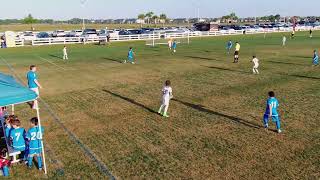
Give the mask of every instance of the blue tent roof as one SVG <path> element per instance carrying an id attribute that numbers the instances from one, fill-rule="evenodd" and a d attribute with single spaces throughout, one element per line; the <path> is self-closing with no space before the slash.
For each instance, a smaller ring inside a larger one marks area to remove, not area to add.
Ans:
<path id="1" fill-rule="evenodd" d="M 18 104 L 26 102 L 35 100 L 37 98 L 37 94 L 26 87 L 25 87 L 19 83 L 14 79 L 14 77 L 0 73 L 0 107 L 14 104 Z"/>

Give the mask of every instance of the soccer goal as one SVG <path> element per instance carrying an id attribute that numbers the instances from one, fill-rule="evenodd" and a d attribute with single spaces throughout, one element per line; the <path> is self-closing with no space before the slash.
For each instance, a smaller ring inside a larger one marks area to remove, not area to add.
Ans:
<path id="1" fill-rule="evenodd" d="M 153 33 L 151 37 L 146 40 L 146 45 L 149 46 L 163 45 L 167 45 L 171 42 L 175 41 L 179 44 L 190 44 L 190 36 L 189 32 L 186 32 L 182 33 Z"/>

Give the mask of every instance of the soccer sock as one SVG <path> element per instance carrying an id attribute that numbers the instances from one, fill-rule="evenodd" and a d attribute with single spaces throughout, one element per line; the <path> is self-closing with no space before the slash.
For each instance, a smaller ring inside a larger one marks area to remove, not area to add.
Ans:
<path id="1" fill-rule="evenodd" d="M 28 160 L 28 167 L 32 167 L 32 163 L 33 157 L 29 157 L 27 158 Z"/>
<path id="2" fill-rule="evenodd" d="M 39 156 L 37 156 L 38 166 L 39 169 L 42 168 L 42 158 L 39 154 Z"/>
<path id="3" fill-rule="evenodd" d="M 278 121 L 280 120 L 276 121 L 276 127 L 278 131 L 281 127 L 280 126 L 280 121 Z"/>
<path id="4" fill-rule="evenodd" d="M 166 105 L 164 109 L 164 115 L 167 115 L 168 107 L 170 106 Z"/>
<path id="5" fill-rule="evenodd" d="M 161 105 L 158 112 L 160 114 L 164 106 L 165 105 Z"/>
<path id="6" fill-rule="evenodd" d="M 259 73 L 258 69 L 255 69 L 257 74 L 259 74 Z"/>

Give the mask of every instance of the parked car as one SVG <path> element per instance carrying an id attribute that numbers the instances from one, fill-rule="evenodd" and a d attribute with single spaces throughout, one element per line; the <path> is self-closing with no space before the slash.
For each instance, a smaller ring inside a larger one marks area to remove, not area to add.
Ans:
<path id="1" fill-rule="evenodd" d="M 118 32 L 120 33 L 117 35 L 128 35 L 132 34 L 128 31 L 126 30 L 122 30 Z"/>
<path id="2" fill-rule="evenodd" d="M 39 38 L 50 38 L 50 35 L 46 32 L 41 32 L 37 34 L 36 37 Z"/>
<path id="3" fill-rule="evenodd" d="M 64 30 L 55 30 L 52 34 L 53 37 L 64 37 L 66 34 Z"/>
<path id="4" fill-rule="evenodd" d="M 88 39 L 89 38 L 97 38 L 98 37 L 96 29 L 85 29 L 82 34 L 81 37 Z"/>
<path id="5" fill-rule="evenodd" d="M 30 41 L 36 39 L 36 35 L 31 31 L 27 31 L 23 33 L 20 37 L 25 40 L 29 41 L 30 39 Z"/>
<path id="6" fill-rule="evenodd" d="M 141 34 L 142 34 L 142 30 L 136 29 L 132 29 L 128 30 L 130 34 L 134 35 Z"/>
<path id="7" fill-rule="evenodd" d="M 110 34 L 108 30 L 106 29 L 101 29 L 98 34 L 99 37 L 105 37 L 110 36 Z"/>
<path id="8" fill-rule="evenodd" d="M 83 31 L 81 30 L 72 30 L 70 34 L 73 34 L 75 38 L 76 37 L 80 37 L 83 33 Z"/>

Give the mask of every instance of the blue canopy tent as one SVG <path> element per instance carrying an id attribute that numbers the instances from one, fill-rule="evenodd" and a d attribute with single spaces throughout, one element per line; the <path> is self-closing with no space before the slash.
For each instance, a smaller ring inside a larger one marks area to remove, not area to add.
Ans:
<path id="1" fill-rule="evenodd" d="M 36 101 L 37 104 L 38 95 L 33 91 L 19 83 L 15 78 L 9 75 L 4 74 L 0 73 L 0 107 L 12 106 L 12 114 L 14 114 L 14 105 L 21 104 L 32 101 Z M 42 144 L 42 153 L 44 165 L 44 169 L 46 175 L 47 172 L 47 168 L 46 167 L 44 150 L 43 143 Z M 38 105 L 36 109 L 37 111 L 37 115 L 39 122 L 39 127 L 41 127 L 41 123 L 39 109 Z"/>

